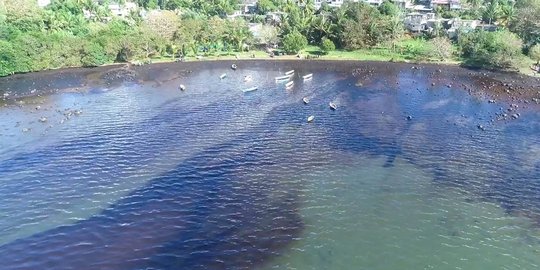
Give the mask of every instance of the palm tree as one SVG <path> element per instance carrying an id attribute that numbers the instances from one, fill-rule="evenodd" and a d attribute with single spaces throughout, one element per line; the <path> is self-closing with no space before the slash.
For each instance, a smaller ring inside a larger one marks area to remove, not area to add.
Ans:
<path id="1" fill-rule="evenodd" d="M 488 24 L 492 24 L 494 20 L 495 21 L 496 21 L 499 14 L 499 8 L 498 1 L 496 0 L 490 0 L 492 1 L 488 4 L 487 4 L 483 14 L 483 17 L 484 21 L 490 23 Z"/>
<path id="2" fill-rule="evenodd" d="M 503 27 L 508 27 L 509 23 L 515 19 L 516 15 L 516 11 L 514 7 L 514 3 L 511 4 L 502 6 L 501 11 L 500 18 L 499 18 L 501 25 L 505 26 Z"/>

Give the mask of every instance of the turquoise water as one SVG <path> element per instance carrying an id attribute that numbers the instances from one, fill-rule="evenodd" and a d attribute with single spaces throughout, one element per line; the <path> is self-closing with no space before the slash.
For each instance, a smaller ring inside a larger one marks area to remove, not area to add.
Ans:
<path id="1" fill-rule="evenodd" d="M 244 67 L 233 73 L 226 63 L 192 69 L 182 64 L 146 67 L 133 71 L 136 78 L 108 84 L 96 81 L 102 74 L 91 74 L 93 84 L 37 97 L 6 101 L 0 112 L 0 258 L 4 269 L 537 269 L 540 261 L 540 183 L 540 114 L 535 106 L 519 103 L 520 119 L 496 121 L 497 115 L 511 106 L 509 102 L 488 103 L 484 93 L 469 94 L 464 88 L 480 88 L 468 71 L 458 69 L 454 87 L 446 87 L 449 79 L 427 67 L 418 70 L 402 64 L 372 73 L 353 75 L 352 69 L 321 64 L 304 66 L 278 62 Z M 287 89 L 273 78 L 295 68 L 294 87 Z M 35 79 L 31 74 L 19 80 L 31 86 Z M 312 81 L 303 81 L 300 75 L 314 73 Z M 260 89 L 247 94 L 241 91 L 254 86 Z M 336 102 L 338 109 L 332 112 L 327 103 Z M 306 123 L 309 115 L 315 115 L 314 123 Z M 177 90 L 180 83 L 188 87 L 184 92 Z M 304 105 L 301 98 L 310 97 L 310 104 Z M 246 75 L 254 77 L 252 82 L 243 82 Z M 0 94 L 7 84 L 0 80 Z M 39 117 L 47 117 L 47 123 L 38 122 Z M 218 79 L 222 73 L 229 73 L 226 79 Z M 67 117 L 75 109 L 82 113 Z M 368 71 L 368 64 L 357 64 Z"/>

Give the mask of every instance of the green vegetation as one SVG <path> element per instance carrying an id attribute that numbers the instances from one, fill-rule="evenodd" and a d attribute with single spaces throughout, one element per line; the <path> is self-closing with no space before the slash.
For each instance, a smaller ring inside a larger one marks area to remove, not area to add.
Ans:
<path id="1" fill-rule="evenodd" d="M 320 49 L 326 54 L 328 54 L 328 52 L 335 50 L 335 44 L 329 39 L 325 37 L 324 37 L 321 42 Z"/>
<path id="2" fill-rule="evenodd" d="M 540 65 L 540 44 L 537 44 L 535 45 L 529 49 L 529 54 L 530 58 L 534 61 L 536 61 L 536 65 Z"/>
<path id="3" fill-rule="evenodd" d="M 497 23 L 500 30 L 493 32 L 459 30 L 456 38 L 448 40 L 443 26 L 439 24 L 430 32 L 420 36 L 406 35 L 404 24 L 404 11 L 389 0 L 376 7 L 363 3 L 346 2 L 341 8 L 332 8 L 324 4 L 320 10 L 315 10 L 312 0 L 301 0 L 301 5 L 291 0 L 259 0 L 251 17 L 227 18 L 238 6 L 239 0 L 136 0 L 137 8 L 130 10 L 128 15 L 120 17 L 112 15 L 107 3 L 119 3 L 122 8 L 127 1 L 55 0 L 45 8 L 39 8 L 34 0 L 1 0 L 0 5 L 0 76 L 16 73 L 75 66 L 91 67 L 116 62 L 129 62 L 144 63 L 152 61 L 169 61 L 183 57 L 205 56 L 209 58 L 242 55 L 268 56 L 265 52 L 271 50 L 282 51 L 288 54 L 317 55 L 329 59 L 343 59 L 429 61 L 461 62 L 466 65 L 494 69 L 515 69 L 523 67 L 524 63 L 532 63 L 522 52 L 538 63 L 538 47 L 540 43 L 540 0 L 468 0 L 466 4 L 468 8 L 460 11 L 451 11 L 440 8 L 436 10 L 439 16 L 482 19 L 485 23 Z M 278 19 L 268 20 L 265 15 L 274 11 L 282 12 Z M 263 23 L 254 34 L 248 26 L 248 22 Z"/>
<path id="4" fill-rule="evenodd" d="M 459 45 L 460 45 L 465 64 L 471 66 L 498 69 L 502 69 L 517 68 L 515 60 L 521 57 L 522 42 L 516 34 L 507 31 L 487 32 L 480 31 L 463 34 L 459 39 Z"/>
<path id="5" fill-rule="evenodd" d="M 306 38 L 299 32 L 295 30 L 295 31 L 292 32 L 288 34 L 283 37 L 283 49 L 288 53 L 297 53 L 305 48 L 308 44 L 308 42 Z"/>

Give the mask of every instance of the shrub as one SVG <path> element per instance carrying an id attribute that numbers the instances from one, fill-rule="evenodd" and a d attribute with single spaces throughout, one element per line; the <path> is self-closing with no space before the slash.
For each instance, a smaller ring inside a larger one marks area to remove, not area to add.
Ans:
<path id="1" fill-rule="evenodd" d="M 429 41 L 429 43 L 431 48 L 430 48 L 432 52 L 432 55 L 442 60 L 448 59 L 452 56 L 454 49 L 452 44 L 450 40 L 446 37 L 436 37 Z"/>
<path id="2" fill-rule="evenodd" d="M 522 42 L 517 35 L 508 31 L 489 32 L 481 31 L 477 31 L 463 34 L 458 37 L 458 42 L 461 50 L 461 54 L 465 59 L 464 64 L 469 66 L 493 69 L 511 69 L 516 68 L 518 59 L 521 56 Z"/>
<path id="3" fill-rule="evenodd" d="M 283 39 L 283 47 L 286 52 L 291 54 L 292 53 L 297 53 L 306 47 L 308 43 L 307 38 L 297 31 L 293 31 L 285 36 Z"/>
<path id="4" fill-rule="evenodd" d="M 326 54 L 330 51 L 336 50 L 335 49 L 335 45 L 332 40 L 331 40 L 327 38 L 323 38 L 321 42 L 320 49 Z"/>
<path id="5" fill-rule="evenodd" d="M 535 45 L 529 49 L 529 57 L 533 60 L 537 62 L 537 65 L 540 64 L 540 44 L 537 44 Z"/>
<path id="6" fill-rule="evenodd" d="M 107 58 L 105 50 L 102 46 L 97 43 L 91 43 L 86 46 L 83 47 L 81 54 L 81 64 L 86 67 L 90 67 L 99 66 L 104 64 L 108 62 L 108 58 Z"/>

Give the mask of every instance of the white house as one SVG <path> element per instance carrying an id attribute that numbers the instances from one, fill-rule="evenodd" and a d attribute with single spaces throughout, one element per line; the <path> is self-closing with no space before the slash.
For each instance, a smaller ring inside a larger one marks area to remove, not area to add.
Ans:
<path id="1" fill-rule="evenodd" d="M 125 4 L 117 4 L 119 3 L 113 4 L 109 4 L 108 8 L 109 8 L 111 12 L 114 16 L 123 17 L 128 17 L 131 12 L 132 11 L 137 9 L 137 4 L 136 4 L 132 2 L 125 2 Z"/>
<path id="2" fill-rule="evenodd" d="M 37 3 L 39 7 L 44 7 L 50 4 L 51 0 L 38 0 Z"/>

